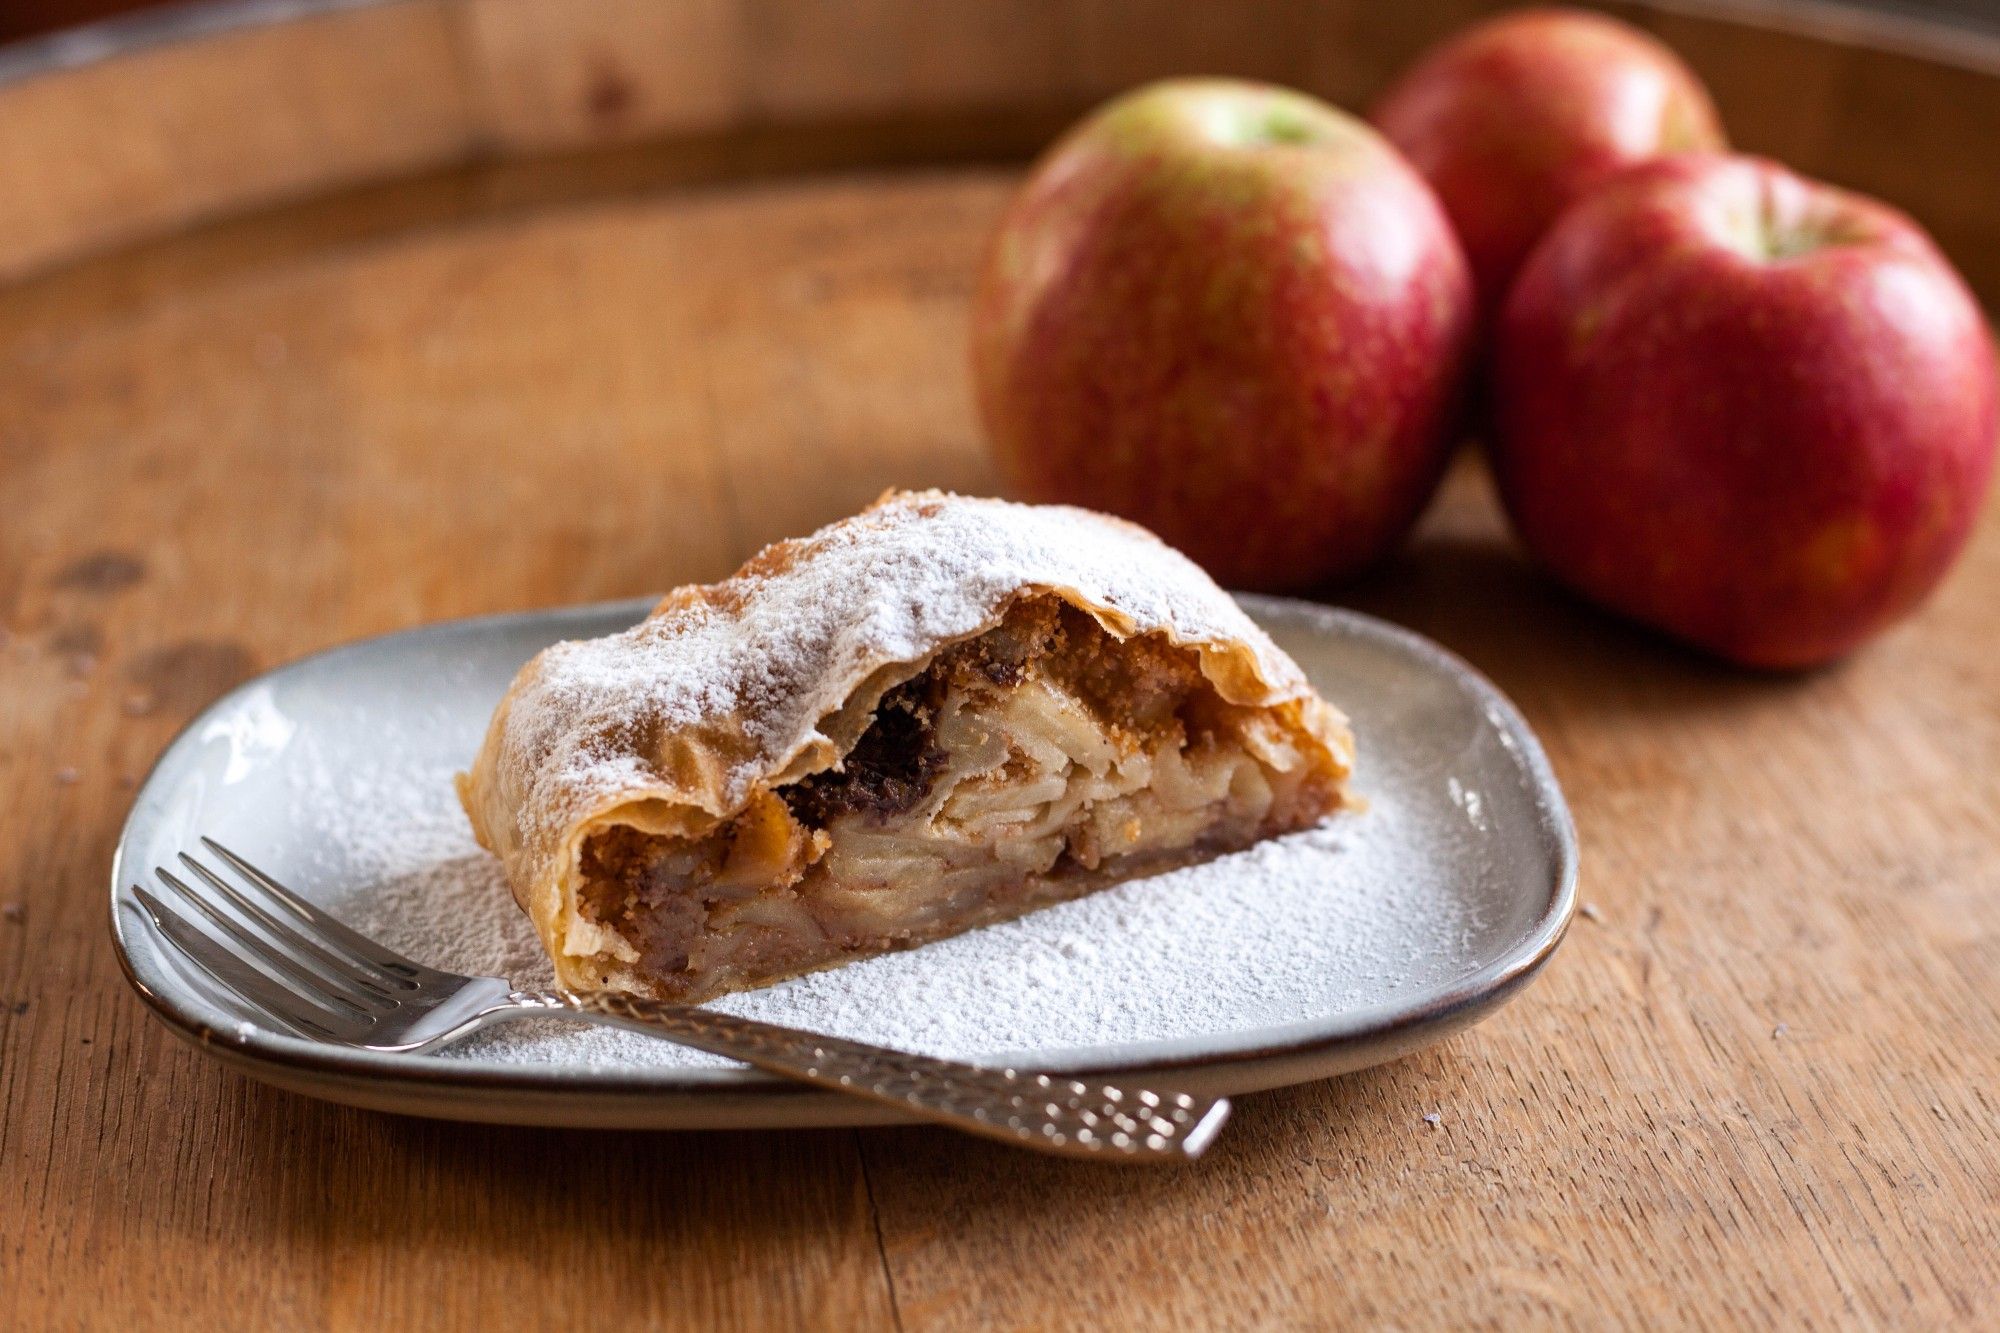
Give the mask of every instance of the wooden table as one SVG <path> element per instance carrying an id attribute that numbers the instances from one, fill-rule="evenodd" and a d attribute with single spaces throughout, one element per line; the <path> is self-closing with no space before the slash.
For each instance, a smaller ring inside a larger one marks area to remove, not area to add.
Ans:
<path id="1" fill-rule="evenodd" d="M 106 869 L 135 779 L 181 723 L 255 670 L 344 639 L 461 614 L 625 596 L 724 573 L 759 544 L 854 509 L 892 482 L 989 490 L 962 359 L 969 274 L 1012 173 L 965 160 L 1012 153 L 1061 117 L 1052 111 L 740 131 L 538 164 L 471 166 L 245 215 L 89 258 L 22 255 L 0 300 L 0 1066 L 0 1327 L 1050 1327 L 1609 1325 L 1991 1327 L 2000 1310 L 2000 505 L 1934 604 L 1846 666 L 1796 679 L 1732 673 L 1620 626 L 1553 591 L 1509 546 L 1477 462 L 1462 463 L 1408 555 L 1372 581 L 1327 595 L 1431 633 L 1491 674 L 1539 729 L 1573 801 L 1583 841 L 1585 914 L 1543 979 L 1490 1023 L 1391 1068 L 1245 1099 L 1217 1149 L 1191 1169 L 1125 1172 L 1037 1159 L 930 1129 L 667 1135 L 501 1129 L 397 1119 L 285 1096 L 226 1073 L 171 1038 L 126 990 L 107 941 Z M 170 222 L 185 201 L 138 192 L 128 208 Z M 337 20 L 421 19 L 432 7 L 405 3 Z"/>

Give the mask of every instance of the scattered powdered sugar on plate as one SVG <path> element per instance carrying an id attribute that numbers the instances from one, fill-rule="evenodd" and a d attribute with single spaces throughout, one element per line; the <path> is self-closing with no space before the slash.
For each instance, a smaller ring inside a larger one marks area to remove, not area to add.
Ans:
<path id="1" fill-rule="evenodd" d="M 1328 1017 L 1452 980 L 1477 967 L 1480 922 L 1473 899 L 1452 882 L 1477 855 L 1463 841 L 1477 834 L 1446 800 L 1424 799 L 1423 778 L 1391 770 L 1362 773 L 1369 809 L 1214 862 L 1132 882 L 1010 922 L 904 952 L 866 960 L 714 1002 L 745 1016 L 937 1055 L 969 1057 L 1184 1038 Z M 295 770 L 292 810 L 343 856 L 342 887 L 326 903 L 355 927 L 426 963 L 472 974 L 501 975 L 524 987 L 551 985 L 552 973 L 531 925 L 508 893 L 497 861 L 476 847 L 444 769 L 360 772 L 309 761 Z M 535 1020 L 495 1028 L 439 1053 L 440 1057 L 603 1067 L 721 1065 L 715 1057 L 625 1031 Z"/>

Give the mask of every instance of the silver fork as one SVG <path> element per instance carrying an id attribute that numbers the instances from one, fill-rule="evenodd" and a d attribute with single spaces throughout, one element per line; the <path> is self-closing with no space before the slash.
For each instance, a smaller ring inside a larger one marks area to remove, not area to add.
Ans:
<path id="1" fill-rule="evenodd" d="M 423 966 L 359 934 L 212 839 L 200 842 L 234 874 L 227 876 L 185 852 L 178 857 L 189 878 L 157 866 L 154 874 L 188 912 L 135 883 L 132 890 L 162 938 L 244 1005 L 278 1027 L 307 1039 L 381 1052 L 421 1052 L 506 1020 L 560 1016 L 638 1030 L 817 1086 L 896 1106 L 910 1114 L 985 1137 L 1064 1156 L 1133 1161 L 1192 1159 L 1207 1149 L 1229 1113 L 1228 1100 L 969 1065 L 769 1024 L 699 1007 L 668 1004 L 620 993 L 521 990 L 503 978 L 463 976 Z"/>

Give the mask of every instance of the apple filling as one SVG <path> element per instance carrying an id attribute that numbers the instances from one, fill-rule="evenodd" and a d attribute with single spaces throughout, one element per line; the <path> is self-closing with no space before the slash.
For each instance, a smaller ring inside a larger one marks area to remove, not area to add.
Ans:
<path id="1" fill-rule="evenodd" d="M 917 944 L 1083 894 L 1119 879 L 1213 856 L 1314 822 L 1339 804 L 1339 796 L 1267 713 L 1226 703 L 1201 674 L 1195 654 L 1152 636 L 1119 643 L 1087 615 L 1049 597 L 1020 602 L 996 629 L 946 650 L 882 698 L 871 722 L 840 766 L 756 795 L 745 810 L 700 839 L 661 837 L 620 825 L 593 835 L 583 846 L 579 906 L 639 983 L 667 1000 L 697 1000 L 863 955 Z"/>

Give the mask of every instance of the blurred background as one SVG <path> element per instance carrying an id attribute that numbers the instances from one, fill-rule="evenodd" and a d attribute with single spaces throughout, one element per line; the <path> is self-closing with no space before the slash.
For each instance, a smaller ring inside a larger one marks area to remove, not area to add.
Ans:
<path id="1" fill-rule="evenodd" d="M 0 10 L 0 41 L 47 33 L 113 16 L 143 13 L 157 14 L 192 7 L 183 0 L 13 0 Z M 2000 4 L 1992 0 L 1850 0 L 1855 5 L 1885 13 L 1942 18 L 2000 34 Z"/>
<path id="2" fill-rule="evenodd" d="M 489 0 L 440 5 L 358 0 L 11 0 L 0 7 L 0 171 L 35 184 L 23 198 L 0 201 L 0 280 L 29 275 L 108 246 L 291 199 L 463 165 L 701 139 L 707 162 L 681 178 L 751 173 L 744 138 L 777 134 L 819 166 L 1025 160 L 1086 108 L 1144 79 L 1180 72 L 1230 74 L 1295 85 L 1349 109 L 1364 109 L 1419 52 L 1484 15 L 1515 6 L 1490 0 L 1436 0 L 1388 7 L 1345 0 L 1197 5 L 1109 0 L 854 4 Z M 1963 151 L 2000 133 L 2000 4 L 1993 0 L 1669 0 L 1595 5 L 1662 38 L 1708 83 L 1736 146 L 1897 204 L 1927 226 L 1990 308 L 2000 293 L 2000 194 Z M 238 32 L 208 49 L 213 75 L 162 52 L 158 69 L 105 71 L 58 89 L 41 76 L 115 55 L 142 59 L 183 37 Z M 658 162 L 625 170 L 620 189 L 670 182 L 677 172 Z M 276 97 L 271 78 L 292 79 L 293 98 Z M 40 157 L 48 143 L 66 144 L 62 163 Z M 262 42 L 256 33 L 276 27 L 298 34 Z M 820 142 L 801 149 L 798 128 L 810 126 Z M 152 101 L 112 90 L 154 87 Z M 851 131 L 837 144 L 823 130 L 837 124 Z M 374 52 L 357 70 L 342 53 Z"/>

